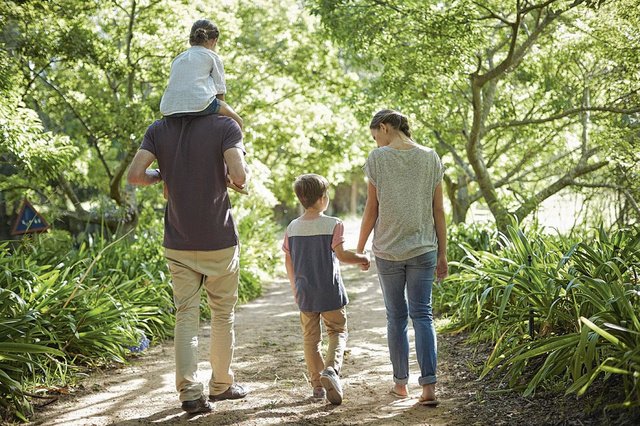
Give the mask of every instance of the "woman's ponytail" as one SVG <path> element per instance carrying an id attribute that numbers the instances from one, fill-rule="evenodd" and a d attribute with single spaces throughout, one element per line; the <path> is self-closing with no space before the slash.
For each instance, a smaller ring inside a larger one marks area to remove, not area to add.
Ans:
<path id="1" fill-rule="evenodd" d="M 381 124 L 385 124 L 389 125 L 393 128 L 402 132 L 408 137 L 411 138 L 411 133 L 407 117 L 399 112 L 394 110 L 387 109 L 383 109 L 376 113 L 373 118 L 370 124 L 370 129 L 378 129 Z"/>

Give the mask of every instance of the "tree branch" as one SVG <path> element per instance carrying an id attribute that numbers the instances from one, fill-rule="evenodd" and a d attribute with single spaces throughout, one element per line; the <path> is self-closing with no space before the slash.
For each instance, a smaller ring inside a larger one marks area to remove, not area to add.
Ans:
<path id="1" fill-rule="evenodd" d="M 545 179 L 547 175 L 542 179 L 525 181 L 524 179 L 535 171 L 539 174 L 544 174 L 544 170 L 551 167 L 556 163 L 564 158 L 569 156 L 578 150 L 576 148 L 575 150 L 566 152 L 555 156 L 544 164 L 533 169 L 524 170 L 509 182 L 505 182 L 507 183 L 520 182 L 524 183 L 533 182 L 538 182 L 543 179 Z M 581 161 L 587 161 L 585 159 Z"/>
<path id="2" fill-rule="evenodd" d="M 508 21 L 506 18 L 499 15 L 486 6 L 478 2 L 474 1 L 473 3 L 477 6 L 484 10 L 488 12 L 488 17 L 482 17 L 479 19 L 486 19 L 491 18 L 496 19 L 500 21 L 508 26 L 512 26 L 513 22 Z"/>
<path id="3" fill-rule="evenodd" d="M 548 6 L 554 3 L 559 0 L 548 0 L 540 4 L 534 5 L 521 9 L 521 12 L 523 15 L 535 10 L 543 9 Z"/>
<path id="4" fill-rule="evenodd" d="M 622 186 L 613 184 L 601 183 L 588 183 L 580 182 L 573 180 L 570 185 L 587 188 L 606 188 L 615 190 L 620 192 L 625 195 L 625 196 L 632 206 L 639 218 L 640 218 L 640 207 L 629 190 Z"/>
<path id="5" fill-rule="evenodd" d="M 510 24 L 511 30 L 509 49 L 506 58 L 496 67 L 481 75 L 476 72 L 475 75 L 476 83 L 481 87 L 487 82 L 497 77 L 505 72 L 511 65 L 516 47 L 517 45 L 518 33 L 522 16 L 518 11 L 515 22 Z"/>
<path id="6" fill-rule="evenodd" d="M 58 94 L 80 123 L 84 127 L 88 134 L 88 139 L 91 147 L 95 149 L 99 159 L 102 163 L 104 167 L 106 173 L 110 180 L 113 178 L 110 170 L 105 158 L 100 150 L 97 142 L 97 138 L 86 123 L 72 105 L 66 98 L 62 92 L 54 85 L 42 76 L 38 74 L 38 76 L 45 84 L 51 88 Z"/>
<path id="7" fill-rule="evenodd" d="M 57 61 L 54 60 L 56 59 L 52 59 L 38 71 L 34 74 L 32 78 L 30 78 L 26 85 L 23 93 L 21 97 L 24 102 L 24 99 L 27 94 L 28 93 L 31 86 L 38 78 L 41 74 L 43 72 L 52 64 Z M 25 65 L 29 70 L 29 66 L 25 64 Z"/>
<path id="8" fill-rule="evenodd" d="M 584 165 L 578 165 L 556 181 L 528 199 L 514 213 L 517 219 L 520 221 L 530 214 L 534 210 L 545 200 L 566 187 L 571 185 L 577 177 L 590 173 L 608 165 L 609 161 L 601 161 L 596 163 Z"/>
<path id="9" fill-rule="evenodd" d="M 64 176 L 60 175 L 58 179 L 60 186 L 65 194 L 69 199 L 72 203 L 76 212 L 84 214 L 86 211 L 83 207 L 80 200 L 73 189 L 70 184 Z"/>
<path id="10" fill-rule="evenodd" d="M 458 153 L 455 148 L 444 140 L 441 135 L 439 131 L 435 130 L 433 132 L 440 145 L 445 149 L 451 153 L 453 157 L 456 164 L 461 167 L 470 180 L 476 180 L 474 172 L 470 169 L 469 164 L 465 163 Z"/>
<path id="11" fill-rule="evenodd" d="M 135 77 L 135 67 L 131 59 L 131 49 L 133 38 L 133 29 L 136 17 L 136 10 L 137 4 L 136 0 L 133 0 L 131 6 L 131 11 L 129 17 L 126 40 L 126 44 L 125 55 L 129 71 L 128 75 L 127 96 L 129 100 L 133 100 L 133 88 Z"/>
<path id="12" fill-rule="evenodd" d="M 544 118 L 521 120 L 516 120 L 505 123 L 495 123 L 490 125 L 485 128 L 485 132 L 487 132 L 499 128 L 524 126 L 528 125 L 537 124 L 558 120 L 572 115 L 589 111 L 598 112 L 608 112 L 620 114 L 632 114 L 640 112 L 640 106 L 627 109 L 612 107 L 596 107 L 582 107 L 572 108 L 567 110 Z"/>
<path id="13" fill-rule="evenodd" d="M 137 146 L 136 149 L 129 149 L 126 154 L 125 158 L 122 159 L 113 177 L 110 182 L 110 195 L 113 200 L 119 205 L 124 205 L 126 200 L 123 199 L 121 192 L 121 182 L 125 172 L 131 163 L 137 151 Z"/>

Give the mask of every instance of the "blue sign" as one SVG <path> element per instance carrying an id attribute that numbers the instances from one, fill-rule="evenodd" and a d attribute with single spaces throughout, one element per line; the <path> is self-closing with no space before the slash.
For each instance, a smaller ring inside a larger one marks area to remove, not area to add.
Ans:
<path id="1" fill-rule="evenodd" d="M 50 227 L 46 221 L 25 198 L 22 204 L 12 231 L 12 235 L 46 231 Z"/>

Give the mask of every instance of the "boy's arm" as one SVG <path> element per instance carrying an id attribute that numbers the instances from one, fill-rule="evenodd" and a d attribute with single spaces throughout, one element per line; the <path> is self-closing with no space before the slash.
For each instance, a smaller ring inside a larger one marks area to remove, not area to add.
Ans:
<path id="1" fill-rule="evenodd" d="M 293 265 L 291 257 L 289 253 L 285 253 L 285 265 L 288 277 L 293 294 L 295 299 L 297 300 L 297 297 L 295 285 L 295 279 Z"/>
<path id="2" fill-rule="evenodd" d="M 337 258 L 343 263 L 352 264 L 357 264 L 365 266 L 365 265 L 369 265 L 370 261 L 369 255 L 365 254 L 357 253 L 351 250 L 344 250 L 343 243 L 339 243 L 341 244 L 336 245 L 333 249 L 336 254 Z"/>

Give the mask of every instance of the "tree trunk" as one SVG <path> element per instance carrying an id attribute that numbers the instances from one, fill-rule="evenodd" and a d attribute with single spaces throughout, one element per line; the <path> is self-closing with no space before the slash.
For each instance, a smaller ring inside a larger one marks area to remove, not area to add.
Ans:
<path id="1" fill-rule="evenodd" d="M 464 174 L 460 174 L 458 177 L 457 182 L 453 182 L 452 180 L 445 177 L 444 181 L 445 183 L 445 190 L 452 207 L 452 220 L 454 224 L 457 224 L 466 222 L 466 217 L 471 204 L 468 191 L 468 177 Z"/>
<path id="2" fill-rule="evenodd" d="M 358 179 L 354 176 L 352 176 L 351 184 L 350 199 L 350 214 L 353 216 L 357 216 L 358 196 Z"/>
<path id="3" fill-rule="evenodd" d="M 3 192 L 0 190 L 0 240 L 4 241 L 10 239 L 11 224 L 9 223 L 9 219 L 6 213 L 6 203 Z"/>
<path id="4" fill-rule="evenodd" d="M 483 157 L 481 143 L 481 137 L 484 125 L 483 118 L 487 116 L 487 112 L 485 109 L 489 107 L 482 99 L 482 83 L 480 83 L 476 74 L 471 74 L 470 79 L 472 91 L 473 119 L 471 128 L 466 147 L 467 154 L 467 158 L 475 173 L 477 181 L 483 196 L 495 220 L 497 228 L 502 232 L 506 232 L 507 227 L 510 222 L 508 211 L 503 207 L 498 198 L 497 193 Z"/>

